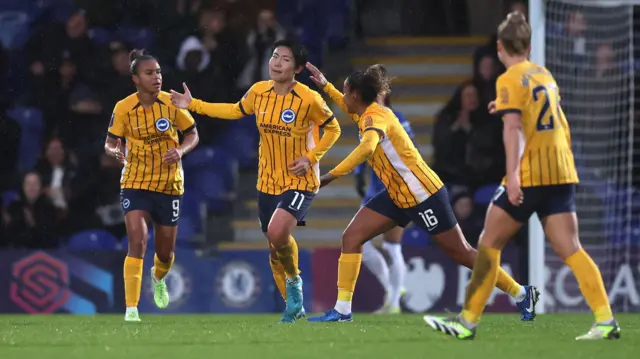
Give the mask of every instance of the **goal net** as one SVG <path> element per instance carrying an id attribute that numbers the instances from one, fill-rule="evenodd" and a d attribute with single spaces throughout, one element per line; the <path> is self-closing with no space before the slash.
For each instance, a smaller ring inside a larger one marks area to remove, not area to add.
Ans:
<path id="1" fill-rule="evenodd" d="M 560 88 L 562 106 L 571 127 L 573 148 L 581 182 L 577 188 L 576 201 L 581 242 L 600 267 L 614 311 L 640 312 L 640 239 L 639 226 L 640 212 L 632 204 L 640 198 L 633 192 L 634 84 L 634 1 L 606 0 L 532 0 L 531 18 L 534 35 L 532 58 L 544 59 L 544 64 L 553 74 Z M 589 309 L 571 272 L 547 244 L 544 249 L 545 287 L 543 304 L 546 312 L 585 311 Z M 536 49 L 534 39 L 544 33 L 544 54 Z M 540 4 L 542 13 L 534 9 L 535 4 Z"/>

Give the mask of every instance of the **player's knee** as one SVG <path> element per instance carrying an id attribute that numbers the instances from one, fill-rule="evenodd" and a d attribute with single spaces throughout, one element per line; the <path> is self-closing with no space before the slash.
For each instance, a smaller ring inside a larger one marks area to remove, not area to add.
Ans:
<path id="1" fill-rule="evenodd" d="M 267 236 L 271 244 L 274 248 L 276 250 L 282 247 L 287 245 L 289 240 L 290 234 L 288 230 L 282 226 L 274 225 L 272 226 L 270 225 L 267 232 Z"/>
<path id="2" fill-rule="evenodd" d="M 136 257 L 143 256 L 146 251 L 147 245 L 147 240 L 146 236 L 142 235 L 135 235 L 129 236 L 128 243 L 128 255 Z"/>
<path id="3" fill-rule="evenodd" d="M 486 232 L 486 230 L 483 230 L 480 235 L 479 238 L 478 242 L 478 246 L 482 245 L 482 246 L 490 248 L 495 248 L 499 240 L 496 236 Z"/>
<path id="4" fill-rule="evenodd" d="M 365 242 L 364 235 L 359 230 L 349 227 L 343 232 L 342 241 L 342 252 L 347 253 L 355 253 L 360 252 L 362 247 Z"/>
<path id="5" fill-rule="evenodd" d="M 158 251 L 157 249 L 156 254 L 156 255 L 161 262 L 166 263 L 170 261 L 173 256 L 173 251 L 171 250 L 162 250 Z"/>

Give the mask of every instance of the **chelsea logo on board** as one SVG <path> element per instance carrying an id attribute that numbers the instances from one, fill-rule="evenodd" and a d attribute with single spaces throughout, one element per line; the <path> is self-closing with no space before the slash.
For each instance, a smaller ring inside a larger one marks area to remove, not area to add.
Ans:
<path id="1" fill-rule="evenodd" d="M 164 118 L 161 118 L 156 121 L 155 126 L 158 131 L 163 132 L 167 131 L 170 127 L 170 123 L 168 119 Z"/>
<path id="2" fill-rule="evenodd" d="M 289 124 L 296 120 L 296 113 L 291 109 L 287 109 L 283 111 L 280 116 L 281 119 L 284 123 Z"/>

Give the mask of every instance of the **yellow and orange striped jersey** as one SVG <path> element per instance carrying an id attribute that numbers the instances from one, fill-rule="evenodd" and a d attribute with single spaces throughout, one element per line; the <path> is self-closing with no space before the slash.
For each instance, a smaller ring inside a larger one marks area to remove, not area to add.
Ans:
<path id="1" fill-rule="evenodd" d="M 253 85 L 237 104 L 223 104 L 207 103 L 194 98 L 190 105 L 189 110 L 212 117 L 224 119 L 238 119 L 248 115 L 255 114 L 257 126 L 260 134 L 257 191 L 273 195 L 278 195 L 287 190 L 299 190 L 317 192 L 319 188 L 319 161 L 340 136 L 340 128 L 332 112 L 319 94 L 303 84 L 296 83 L 290 93 L 283 95 L 275 94 L 273 81 L 262 81 Z M 307 155 L 313 168 L 303 176 L 297 176 L 289 171 L 288 166 L 294 159 Z M 319 133 L 321 127 L 325 131 L 321 140 Z"/>
<path id="2" fill-rule="evenodd" d="M 173 164 L 165 164 L 162 159 L 169 149 L 179 147 L 178 131 L 185 133 L 195 129 L 195 121 L 188 111 L 176 108 L 172 105 L 169 94 L 165 92 L 160 92 L 156 101 L 151 108 L 143 108 L 135 93 L 120 101 L 115 105 L 108 130 L 108 135 L 113 138 L 119 138 L 126 142 L 126 151 L 125 162 L 121 178 L 121 188 L 145 190 L 173 195 L 179 195 L 184 193 L 184 176 L 181 163 Z"/>
<path id="3" fill-rule="evenodd" d="M 357 121 L 361 138 L 366 131 L 377 131 L 380 135 L 380 142 L 375 149 L 372 156 L 367 160 L 370 166 L 383 183 L 394 203 L 401 208 L 411 208 L 421 203 L 443 187 L 443 183 L 437 175 L 425 162 L 404 128 L 390 109 L 373 102 L 360 117 L 352 116 L 355 121 Z M 345 166 L 351 170 L 360 163 L 349 163 Z"/>
<path id="4" fill-rule="evenodd" d="M 496 85 L 498 97 L 496 101 L 496 109 L 499 114 L 520 113 L 525 140 L 524 152 L 520 164 L 520 179 L 522 187 L 529 187 L 578 183 L 578 176 L 571 147 L 571 140 L 569 126 L 560 105 L 559 89 L 555 80 L 552 75 L 546 68 L 528 61 L 524 61 L 511 67 L 498 78 Z M 507 185 L 506 176 L 502 183 Z"/>

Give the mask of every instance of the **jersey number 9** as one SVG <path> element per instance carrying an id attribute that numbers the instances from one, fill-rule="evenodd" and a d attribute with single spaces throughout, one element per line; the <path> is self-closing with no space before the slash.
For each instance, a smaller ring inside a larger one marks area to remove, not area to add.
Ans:
<path id="1" fill-rule="evenodd" d="M 549 94 L 547 88 L 541 85 L 534 88 L 532 91 L 533 100 L 537 102 L 540 94 L 544 101 L 537 120 L 536 125 L 536 131 L 546 131 L 554 129 L 554 118 L 552 113 L 549 113 L 550 107 Z M 548 121 L 545 121 L 545 119 L 548 115 Z"/>

